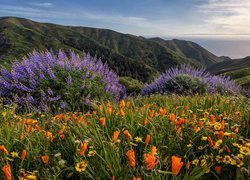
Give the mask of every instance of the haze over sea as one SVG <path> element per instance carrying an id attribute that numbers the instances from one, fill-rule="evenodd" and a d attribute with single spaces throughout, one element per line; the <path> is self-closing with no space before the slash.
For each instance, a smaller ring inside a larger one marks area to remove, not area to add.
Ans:
<path id="1" fill-rule="evenodd" d="M 214 37 L 216 36 L 210 37 L 206 37 L 208 36 L 202 37 L 203 36 L 197 37 L 175 37 L 173 38 L 192 41 L 200 45 L 211 52 L 212 53 L 218 56 L 227 56 L 233 59 L 237 59 L 247 57 L 245 56 L 250 56 L 250 36 L 238 36 L 240 35 L 233 37 Z M 170 38 L 163 38 L 166 39 L 173 39 L 172 37 Z"/>

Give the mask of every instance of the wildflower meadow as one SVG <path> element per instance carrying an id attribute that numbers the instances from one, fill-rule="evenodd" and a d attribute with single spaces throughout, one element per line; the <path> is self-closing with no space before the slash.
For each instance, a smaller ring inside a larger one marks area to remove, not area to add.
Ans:
<path id="1" fill-rule="evenodd" d="M 100 61 L 85 55 L 81 57 L 72 52 L 68 57 L 63 51 L 56 55 L 50 52 L 34 53 L 22 61 L 14 63 L 11 70 L 2 69 L 0 79 L 0 93 L 1 97 L 0 110 L 0 177 L 5 180 L 18 179 L 28 180 L 45 179 L 108 179 L 112 180 L 125 179 L 137 180 L 142 179 L 219 179 L 250 179 L 250 102 L 248 98 L 240 94 L 240 88 L 230 80 L 222 77 L 209 79 L 210 75 L 200 76 L 197 70 L 196 76 L 183 76 L 197 85 L 195 90 L 186 86 L 182 86 L 188 93 L 181 94 L 176 86 L 172 92 L 169 85 L 159 86 L 159 81 L 164 79 L 164 75 L 151 84 L 145 85 L 141 92 L 143 96 L 126 96 L 125 89 L 118 81 L 118 76 Z M 173 81 L 167 79 L 168 84 L 179 84 L 178 78 Z M 224 86 L 220 86 L 220 81 L 225 82 Z M 216 87 L 221 87 L 217 92 Z M 184 71 L 178 74 L 188 73 Z"/>

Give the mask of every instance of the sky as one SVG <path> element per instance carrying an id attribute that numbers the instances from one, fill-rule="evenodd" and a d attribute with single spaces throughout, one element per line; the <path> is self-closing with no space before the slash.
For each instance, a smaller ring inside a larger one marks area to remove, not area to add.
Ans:
<path id="1" fill-rule="evenodd" d="M 43 0 L 0 0 L 0 16 L 14 16 L 26 18 L 41 22 L 48 22 L 66 25 L 84 26 L 111 29 L 119 32 L 145 36 L 176 37 L 193 36 L 226 37 L 239 37 L 250 36 L 250 0 Z"/>

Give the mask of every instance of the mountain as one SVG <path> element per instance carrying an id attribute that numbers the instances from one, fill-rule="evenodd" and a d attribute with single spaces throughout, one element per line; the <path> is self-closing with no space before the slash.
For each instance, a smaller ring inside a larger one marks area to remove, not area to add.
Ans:
<path id="1" fill-rule="evenodd" d="M 0 64 L 3 66 L 9 66 L 10 62 L 21 58 L 34 50 L 43 51 L 41 50 L 52 49 L 55 51 L 62 49 L 66 51 L 73 50 L 80 53 L 84 50 L 92 55 L 102 59 L 102 61 L 107 62 L 109 66 L 121 76 L 128 76 L 141 81 L 146 82 L 151 80 L 156 76 L 165 71 L 167 68 L 185 63 L 198 67 L 206 67 L 222 60 L 197 44 L 189 41 L 173 40 L 168 41 L 158 38 L 145 38 L 140 36 L 136 36 L 128 34 L 119 33 L 112 30 L 84 27 L 65 26 L 47 23 L 40 23 L 26 19 L 13 17 L 2 17 L 0 20 Z"/>
<path id="2" fill-rule="evenodd" d="M 242 59 L 237 59 L 220 62 L 210 66 L 206 70 L 212 72 L 210 73 L 219 74 L 223 74 L 229 76 L 244 87 L 250 88 L 250 56 L 249 56 Z"/>
<path id="3" fill-rule="evenodd" d="M 176 52 L 177 52 L 183 56 L 189 58 L 194 59 L 199 62 L 206 67 L 218 62 L 221 62 L 222 60 L 222 59 L 213 54 L 196 43 L 189 41 L 180 40 L 176 39 L 170 40 L 164 40 L 160 38 L 151 38 L 151 40 L 152 40 Z"/>

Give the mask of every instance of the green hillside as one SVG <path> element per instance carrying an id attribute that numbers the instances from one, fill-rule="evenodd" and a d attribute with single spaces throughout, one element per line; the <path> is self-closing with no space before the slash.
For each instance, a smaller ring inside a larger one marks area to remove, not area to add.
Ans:
<path id="1" fill-rule="evenodd" d="M 92 55 L 96 55 L 105 62 L 121 76 L 128 76 L 141 81 L 145 82 L 153 79 L 154 77 L 168 68 L 180 64 L 187 63 L 198 67 L 208 65 L 192 57 L 188 58 L 185 54 L 172 50 L 166 46 L 159 43 L 154 40 L 127 34 L 124 34 L 105 29 L 90 28 L 84 27 L 73 27 L 44 23 L 40 23 L 21 18 L 9 17 L 5 17 L 0 19 L 0 61 L 2 65 L 7 65 L 12 61 L 19 59 L 31 52 L 35 49 L 38 50 L 52 49 L 55 51 L 62 49 L 67 51 L 72 50 L 79 52 L 83 51 L 88 52 Z"/>
<path id="2" fill-rule="evenodd" d="M 250 57 L 248 57 L 241 59 L 237 59 L 233 60 L 225 61 L 218 63 L 215 64 L 207 68 L 207 70 L 215 74 L 224 74 L 229 76 L 233 79 L 238 83 L 244 87 L 250 87 Z"/>

